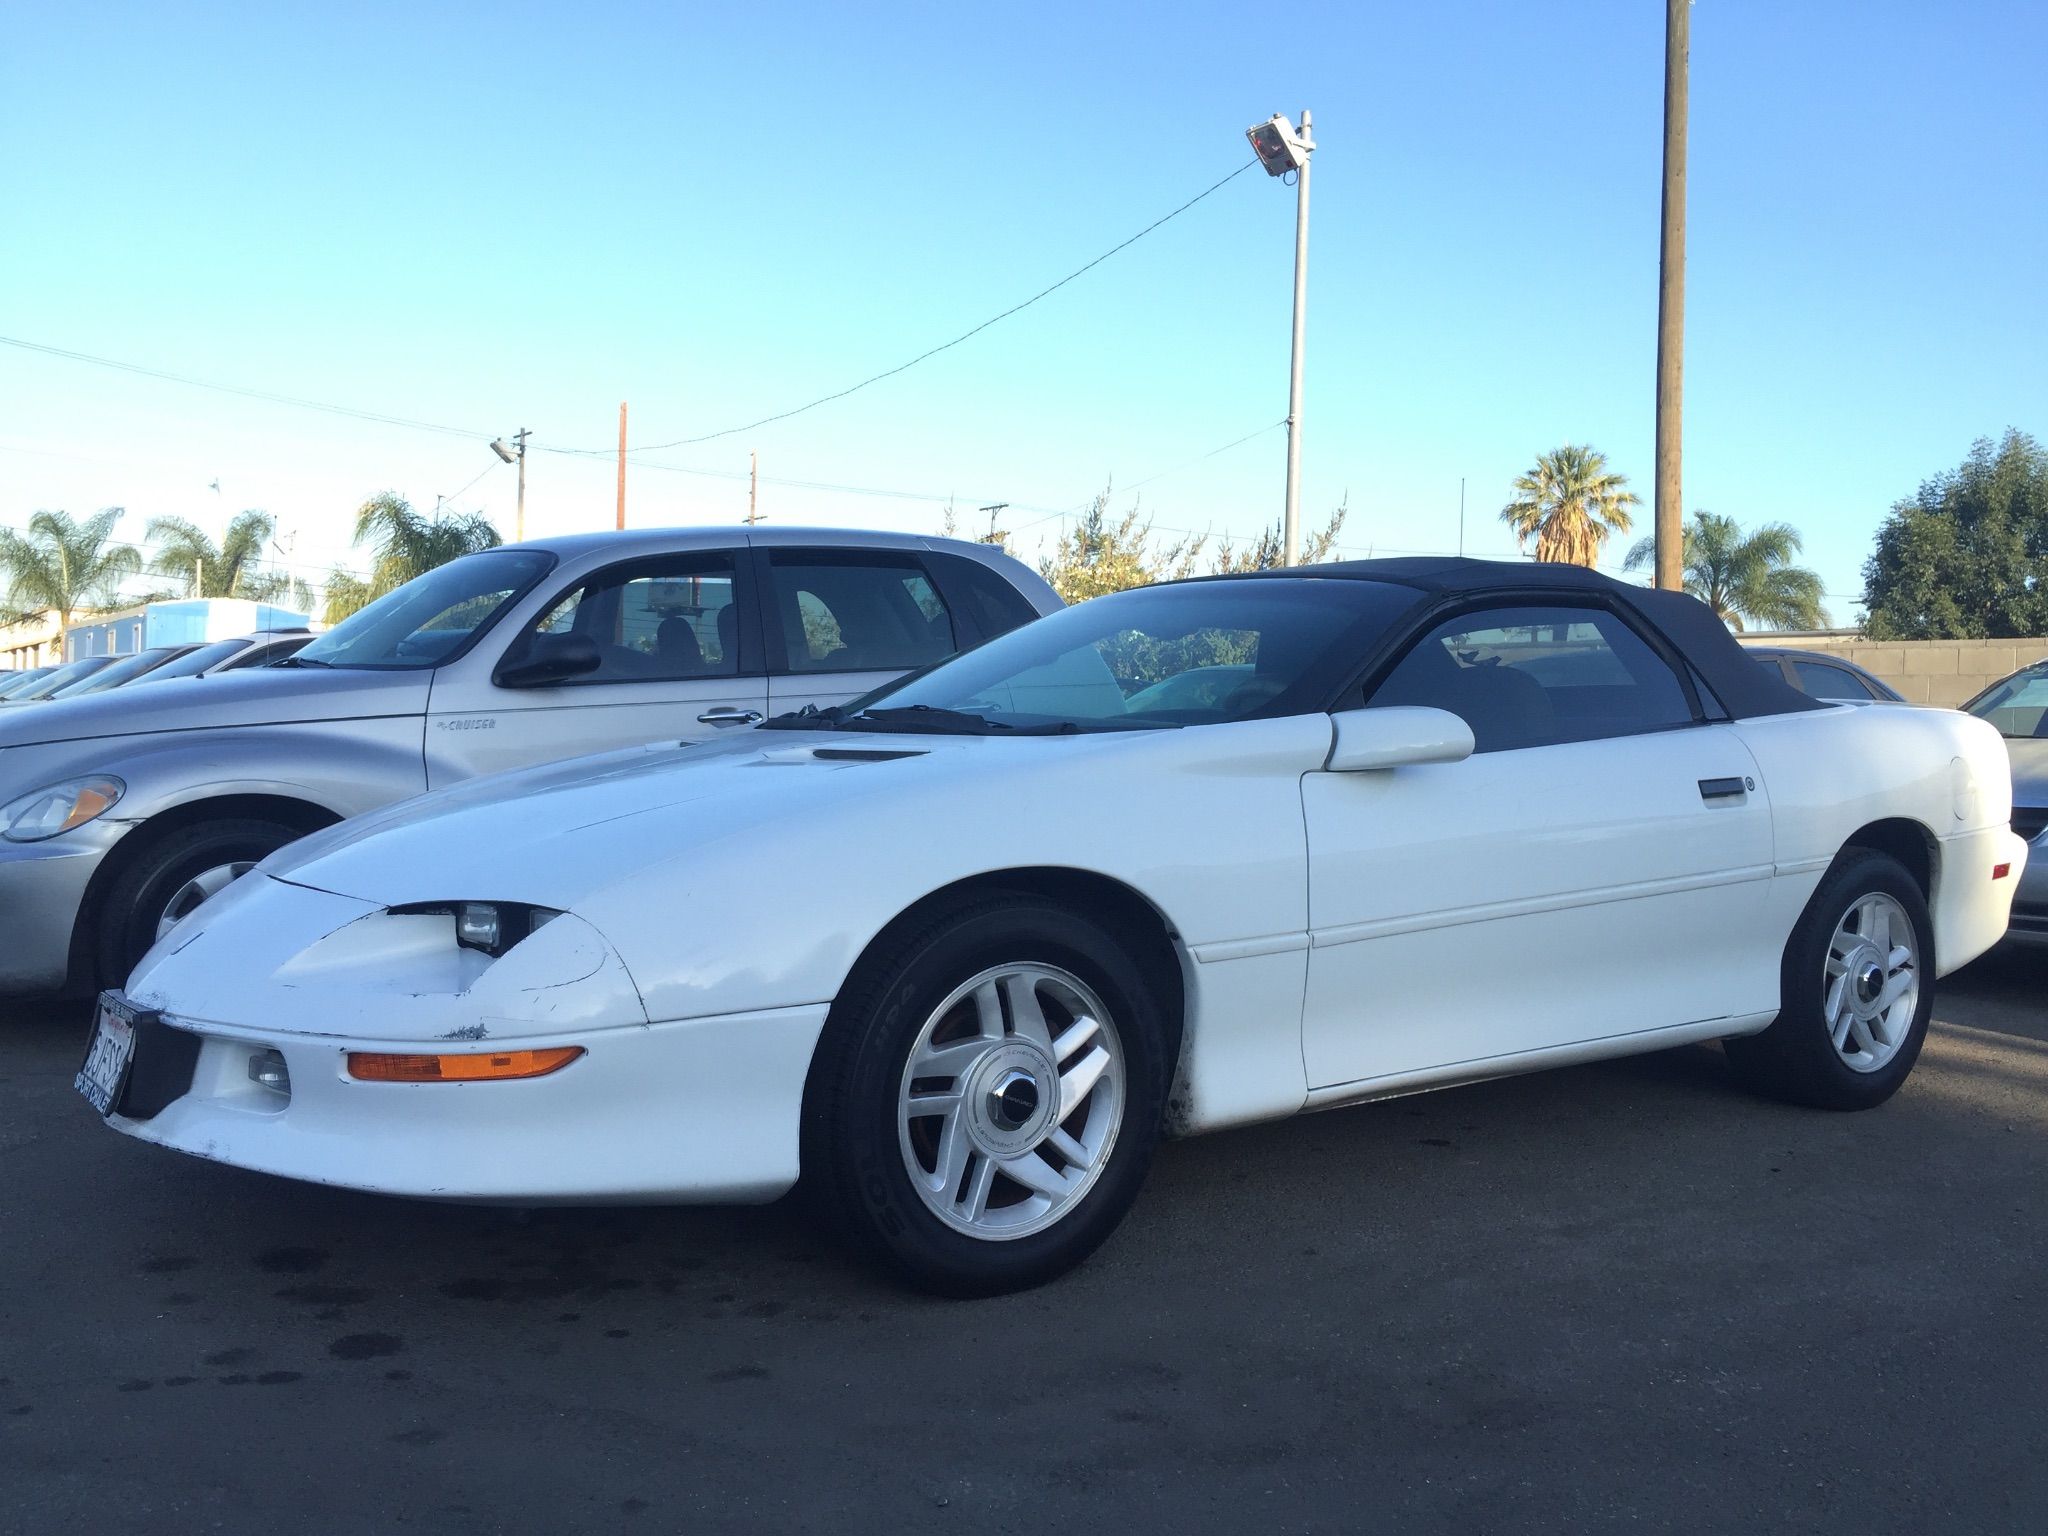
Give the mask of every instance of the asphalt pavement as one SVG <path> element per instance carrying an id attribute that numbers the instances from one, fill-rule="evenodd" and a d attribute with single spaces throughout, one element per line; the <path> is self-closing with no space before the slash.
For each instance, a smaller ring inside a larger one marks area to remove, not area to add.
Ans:
<path id="1" fill-rule="evenodd" d="M 0 1532 L 629 1531 L 2024 1531 L 2048 1530 L 2048 952 L 1999 953 L 1943 985 L 1930 1045 L 1905 1091 L 1879 1112 L 1831 1116 L 1747 1098 L 1711 1046 L 1434 1094 L 1167 1146 L 1130 1222 L 1084 1270 L 1034 1294 L 986 1302 L 933 1302 L 868 1273 L 808 1226 L 801 1209 L 507 1212 L 416 1204 L 291 1184 L 162 1152 L 107 1132 L 69 1088 L 85 1029 L 75 1012 L 0 1012 Z"/>

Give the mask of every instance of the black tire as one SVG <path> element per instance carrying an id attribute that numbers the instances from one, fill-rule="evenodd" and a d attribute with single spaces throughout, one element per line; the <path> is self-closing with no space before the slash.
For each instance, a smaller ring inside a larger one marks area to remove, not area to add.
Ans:
<path id="1" fill-rule="evenodd" d="M 1166 1018 L 1143 966 L 1097 925 L 1036 894 L 996 893 L 889 938 L 856 972 L 832 1009 L 814 1059 L 807 1089 L 801 1153 L 804 1188 L 814 1208 L 858 1247 L 916 1287 L 950 1296 L 988 1296 L 1037 1286 L 1080 1264 L 1113 1232 L 1136 1198 L 1157 1143 L 1178 1041 L 1178 1021 Z M 1092 989 L 1110 1015 L 1124 1068 L 1122 1119 L 1097 1178 L 1053 1224 L 1028 1235 L 1000 1240 L 971 1236 L 942 1221 L 913 1186 L 898 1133 L 899 1096 L 909 1057 L 934 1011 L 954 990 L 990 968 L 1018 964 L 1058 967 Z"/>
<path id="2" fill-rule="evenodd" d="M 1933 929 L 1924 891 L 1897 860 L 1872 850 L 1846 849 L 1816 889 L 1785 948 L 1781 971 L 1781 1013 L 1761 1034 L 1725 1040 L 1724 1049 L 1738 1077 L 1755 1092 L 1787 1102 L 1834 1110 L 1868 1110 L 1890 1099 L 1911 1072 L 1923 1044 L 1933 1006 L 1935 959 Z M 1834 1045 L 1823 1011 L 1829 949 L 1838 924 L 1858 902 L 1871 895 L 1889 896 L 1902 910 L 1911 927 L 1918 982 L 1917 1004 L 1903 1040 L 1885 1064 L 1867 1072 L 1853 1069 Z"/>
<path id="3" fill-rule="evenodd" d="M 256 862 L 303 835 L 302 830 L 279 822 L 255 818 L 225 818 L 193 824 L 152 837 L 147 826 L 130 835 L 148 839 L 109 889 L 90 942 L 96 988 L 121 987 L 156 939 L 158 926 L 173 898 L 194 878 L 225 863 Z"/>

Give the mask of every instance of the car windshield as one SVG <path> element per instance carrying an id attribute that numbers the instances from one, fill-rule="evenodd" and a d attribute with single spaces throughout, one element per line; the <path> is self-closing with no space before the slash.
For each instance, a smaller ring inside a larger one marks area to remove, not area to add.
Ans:
<path id="1" fill-rule="evenodd" d="M 37 682 L 22 690 L 16 697 L 22 700 L 41 700 L 52 696 L 56 691 L 109 665 L 112 658 L 100 656 L 79 659 L 57 668 Z"/>
<path id="2" fill-rule="evenodd" d="M 1321 710 L 1393 620 L 1419 600 L 1417 592 L 1388 584 L 1347 579 L 1290 578 L 1205 581 L 1140 589 L 1099 598 L 1056 613 L 825 715 L 783 717 L 784 727 L 825 724 L 841 730 L 1060 733 L 1171 728 Z"/>
<path id="3" fill-rule="evenodd" d="M 17 674 L 0 674 L 0 700 L 29 690 L 42 678 L 48 675 L 53 669 L 44 667 L 31 669 Z"/>
<path id="4" fill-rule="evenodd" d="M 430 668 L 449 659 L 485 630 L 507 603 L 524 594 L 554 563 L 554 557 L 537 550 L 514 549 L 489 551 L 465 556 L 422 575 L 374 601 L 307 645 L 291 661 L 291 665 L 376 669 Z"/>
<path id="5" fill-rule="evenodd" d="M 107 666 L 56 691 L 51 698 L 68 698 L 115 688 L 152 671 L 165 663 L 166 659 L 176 654 L 171 648 L 153 648 L 119 659 Z"/>
<path id="6" fill-rule="evenodd" d="M 242 639 L 228 639 L 198 646 L 147 674 L 146 681 L 153 682 L 197 675 L 246 649 L 250 642 Z"/>
<path id="7" fill-rule="evenodd" d="M 2043 723 L 2048 717 L 2048 669 L 2024 671 L 1997 683 L 1964 706 L 1965 711 L 1987 721 L 2008 738 L 2031 738 L 2048 735 Z"/>

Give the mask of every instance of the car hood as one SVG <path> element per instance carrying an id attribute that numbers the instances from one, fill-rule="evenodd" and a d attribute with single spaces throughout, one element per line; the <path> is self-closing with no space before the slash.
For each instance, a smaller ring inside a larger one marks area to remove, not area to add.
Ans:
<path id="1" fill-rule="evenodd" d="M 165 679 L 151 684 L 145 675 L 130 685 L 95 694 L 0 711 L 0 747 L 36 745 L 177 730 L 251 726 L 424 713 L 433 674 L 430 670 L 380 671 L 303 668 L 259 669 L 210 677 Z"/>
<path id="2" fill-rule="evenodd" d="M 1137 732 L 1061 737 L 860 735 L 776 730 L 699 745 L 658 744 L 560 762 L 470 781 L 359 816 L 283 849 L 262 867 L 277 879 L 386 906 L 461 899 L 517 902 L 571 909 L 594 890 L 630 884 L 669 860 L 708 857 L 714 846 L 740 840 L 765 823 L 793 825 L 873 797 L 949 795 L 964 782 L 976 786 L 974 797 L 993 796 L 1036 763 L 1116 750 L 1136 742 Z"/>
<path id="3" fill-rule="evenodd" d="M 2048 808 L 2048 739 L 2028 738 L 2008 738 L 2006 742 L 2012 775 L 2012 798 L 2014 806 L 2032 809 Z"/>

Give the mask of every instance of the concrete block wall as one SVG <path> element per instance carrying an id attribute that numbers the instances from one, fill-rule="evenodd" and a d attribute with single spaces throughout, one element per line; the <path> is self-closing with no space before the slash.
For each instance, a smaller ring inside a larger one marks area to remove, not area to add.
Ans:
<path id="1" fill-rule="evenodd" d="M 1878 676 L 1912 702 L 1954 707 L 2021 667 L 2048 657 L 2048 638 L 1882 642 L 1839 636 L 1773 636 L 1754 634 L 1746 637 L 1754 642 L 1825 653 L 1851 661 Z"/>

